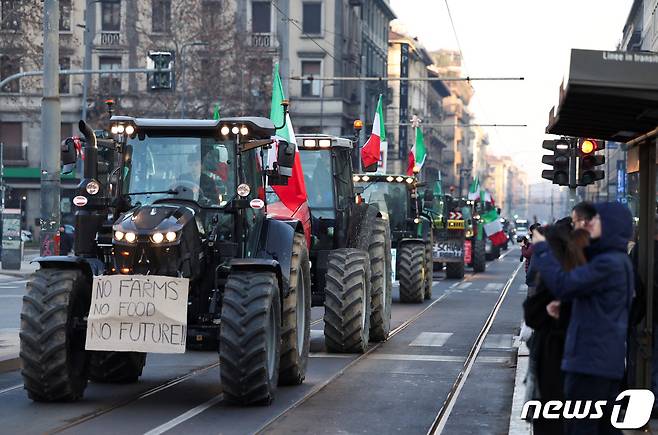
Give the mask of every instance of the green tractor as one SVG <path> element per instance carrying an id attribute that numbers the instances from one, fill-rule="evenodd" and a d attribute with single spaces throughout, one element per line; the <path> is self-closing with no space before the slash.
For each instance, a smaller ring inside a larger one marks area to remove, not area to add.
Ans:
<path id="1" fill-rule="evenodd" d="M 304 381 L 309 352 L 311 295 L 309 255 L 302 225 L 298 220 L 271 218 L 263 191 L 266 176 L 285 177 L 290 173 L 296 152 L 294 145 L 278 139 L 278 170 L 263 171 L 264 150 L 273 144 L 276 127 L 269 119 L 252 117 L 200 120 L 145 119 L 113 115 L 109 138 L 98 138 L 85 122 L 79 122 L 83 138 L 72 138 L 62 143 L 62 164 L 74 165 L 82 150 L 84 172 L 74 200 L 76 220 L 75 255 L 37 258 L 40 268 L 29 278 L 22 308 L 20 341 L 23 381 L 29 397 L 39 402 L 80 400 L 89 381 L 119 383 L 138 381 L 147 356 L 157 344 L 171 353 L 183 353 L 189 340 L 216 343 L 221 369 L 220 379 L 226 400 L 245 405 L 271 403 L 278 384 L 293 385 Z M 111 296 L 107 305 L 94 301 Z M 102 317 L 108 309 L 113 317 Z"/>
<path id="2" fill-rule="evenodd" d="M 432 262 L 432 222 L 430 216 L 423 212 L 418 196 L 418 188 L 420 184 L 415 177 L 399 175 L 381 174 L 355 174 L 354 179 L 364 201 L 373 205 L 386 217 L 390 229 L 392 253 L 394 253 L 395 275 L 399 281 L 400 301 L 404 303 L 421 303 L 432 296 L 433 271 Z"/>
<path id="3" fill-rule="evenodd" d="M 462 209 L 465 222 L 465 255 L 467 265 L 472 268 L 475 273 L 482 273 L 486 271 L 486 247 L 487 239 L 482 226 L 482 222 L 478 210 L 479 202 L 470 200 L 466 200 L 465 205 Z"/>

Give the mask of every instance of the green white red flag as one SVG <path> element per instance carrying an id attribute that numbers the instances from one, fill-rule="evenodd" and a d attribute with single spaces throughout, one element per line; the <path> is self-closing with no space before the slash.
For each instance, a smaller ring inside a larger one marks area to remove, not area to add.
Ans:
<path id="1" fill-rule="evenodd" d="M 294 212 L 303 204 L 307 202 L 307 194 L 304 179 L 303 172 L 298 149 L 297 149 L 291 177 L 289 177 L 287 185 L 273 185 L 272 188 L 284 205 L 289 209 Z M 280 103 L 285 99 L 283 87 L 279 73 L 279 67 L 276 63 L 274 71 L 270 118 L 275 125 L 282 125 L 284 121 L 284 110 Z M 276 135 L 297 146 L 296 139 L 289 114 L 286 114 L 285 123 L 284 127 L 276 131 Z M 276 159 L 277 154 L 276 145 L 269 149 L 268 158 L 268 167 L 271 168 Z"/>
<path id="2" fill-rule="evenodd" d="M 421 127 L 417 126 L 415 129 L 415 141 L 410 153 L 408 159 L 407 175 L 412 175 L 415 173 L 419 172 L 425 162 L 427 154 L 426 153 L 426 149 L 424 141 L 424 138 Z"/>
<path id="3" fill-rule="evenodd" d="M 475 200 L 473 201 L 480 199 L 480 189 L 479 176 L 476 175 L 471 183 L 469 188 L 468 199 L 471 200 Z"/>
<path id="4" fill-rule="evenodd" d="M 374 119 L 371 135 L 361 150 L 361 155 L 363 167 L 364 170 L 373 169 L 374 165 L 382 166 L 382 165 L 378 165 L 383 159 L 383 166 L 385 173 L 386 162 L 385 162 L 387 147 L 386 134 L 384 121 L 382 95 L 380 94 Z"/>
<path id="5" fill-rule="evenodd" d="M 490 211 L 482 215 L 483 224 L 484 230 L 488 237 L 492 242 L 494 246 L 498 246 L 504 244 L 507 239 L 507 237 L 503 230 L 498 213 L 495 208 L 490 210 Z"/>

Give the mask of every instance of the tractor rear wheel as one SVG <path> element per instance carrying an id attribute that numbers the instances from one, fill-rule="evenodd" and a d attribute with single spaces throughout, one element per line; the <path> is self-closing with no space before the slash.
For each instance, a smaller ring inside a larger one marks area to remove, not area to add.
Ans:
<path id="1" fill-rule="evenodd" d="M 416 243 L 403 243 L 398 253 L 399 259 L 398 273 L 399 281 L 400 302 L 407 303 L 422 303 L 425 298 L 425 274 L 428 273 L 425 269 L 425 247 L 423 243 L 418 242 Z"/>
<path id="2" fill-rule="evenodd" d="M 388 337 L 390 330 L 392 295 L 391 258 L 391 253 L 390 230 L 386 221 L 381 218 L 376 218 L 370 239 L 369 252 L 371 271 L 371 284 L 372 312 L 370 316 L 370 340 L 376 342 L 385 341 Z"/>
<path id="3" fill-rule="evenodd" d="M 95 382 L 102 383 L 132 383 L 137 382 L 142 373 L 146 360 L 146 353 L 136 352 L 91 351 L 89 373 L 89 379 Z"/>
<path id="4" fill-rule="evenodd" d="M 85 330 L 81 325 L 83 318 L 87 316 L 90 304 L 91 284 L 83 271 L 74 269 L 41 268 L 31 275 L 28 281 L 21 312 L 20 355 L 23 367 L 21 372 L 26 390 L 30 399 L 42 402 L 73 401 L 81 398 L 87 385 L 89 353 L 85 349 Z"/>
<path id="5" fill-rule="evenodd" d="M 332 250 L 328 256 L 328 269 L 326 274 L 324 328 L 325 344 L 328 351 L 335 353 L 363 353 L 368 348 L 370 315 L 371 309 L 369 256 L 365 251 L 349 248 Z"/>
<path id="6" fill-rule="evenodd" d="M 486 264 L 485 241 L 483 240 L 472 240 L 472 263 L 474 272 L 481 273 L 486 271 Z"/>
<path id="7" fill-rule="evenodd" d="M 446 279 L 462 279 L 464 276 L 464 261 L 460 262 L 452 262 L 446 264 Z"/>
<path id="8" fill-rule="evenodd" d="M 425 278 L 424 299 L 432 299 L 433 274 L 433 266 L 432 247 L 433 243 L 431 237 L 430 240 L 425 242 Z"/>
<path id="9" fill-rule="evenodd" d="M 279 371 L 281 328 L 281 311 L 278 281 L 275 273 L 266 271 L 231 272 L 225 286 L 221 319 L 219 356 L 220 362 L 220 375 L 225 397 L 229 402 L 245 405 L 270 404 L 277 386 Z"/>
<path id="10" fill-rule="evenodd" d="M 309 259 L 305 238 L 303 234 L 294 234 L 289 285 L 290 289 L 288 295 L 283 298 L 282 305 L 281 347 L 279 369 L 279 385 L 298 385 L 302 383 L 305 377 L 310 346 L 311 292 L 311 281 Z"/>

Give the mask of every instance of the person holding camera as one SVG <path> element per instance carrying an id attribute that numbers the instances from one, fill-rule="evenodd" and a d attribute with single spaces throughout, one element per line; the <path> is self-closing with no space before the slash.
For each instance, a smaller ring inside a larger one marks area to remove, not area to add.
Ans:
<path id="1" fill-rule="evenodd" d="M 629 313 L 634 291 L 634 277 L 630 259 L 626 253 L 627 244 L 632 235 L 632 217 L 630 211 L 619 202 L 595 204 L 596 214 L 587 225 L 592 241 L 588 249 L 588 263 L 568 270 L 559 261 L 543 235 L 535 229 L 533 233 L 534 248 L 533 265 L 539 272 L 543 282 L 555 298 L 563 302 L 572 302 L 571 318 L 569 323 L 561 366 L 564 373 L 564 392 L 566 401 L 589 400 L 593 401 L 604 400 L 609 404 L 613 404 L 619 391 L 625 370 L 626 342 Z M 621 433 L 610 425 L 610 407 L 605 407 L 605 417 L 598 419 L 573 419 L 566 421 L 566 434 L 595 434 Z"/>

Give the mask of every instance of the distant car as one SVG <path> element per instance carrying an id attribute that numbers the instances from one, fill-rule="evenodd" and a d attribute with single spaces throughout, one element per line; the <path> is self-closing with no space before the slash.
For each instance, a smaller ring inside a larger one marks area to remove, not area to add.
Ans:
<path id="1" fill-rule="evenodd" d="M 518 240 L 519 239 L 524 237 L 528 237 L 529 233 L 529 228 L 528 221 L 524 219 L 517 219 L 515 222 L 515 232 Z"/>
<path id="2" fill-rule="evenodd" d="M 33 240 L 33 236 L 31 232 L 27 230 L 21 230 L 21 240 L 24 242 Z"/>

